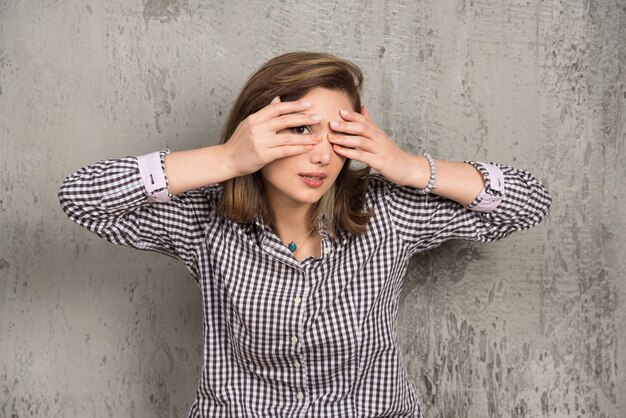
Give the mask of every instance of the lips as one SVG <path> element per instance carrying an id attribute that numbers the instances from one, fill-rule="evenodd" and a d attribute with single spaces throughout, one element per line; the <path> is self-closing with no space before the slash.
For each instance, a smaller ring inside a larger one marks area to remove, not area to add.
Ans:
<path id="1" fill-rule="evenodd" d="M 326 174 L 317 172 L 311 172 L 307 173 L 299 173 L 300 176 L 306 178 L 313 180 L 322 180 L 326 178 L 327 176 Z"/>
<path id="2" fill-rule="evenodd" d="M 299 175 L 303 183 L 309 187 L 316 188 L 321 186 L 324 184 L 324 180 L 327 176 L 326 174 L 317 172 L 311 172 L 307 173 L 300 173 Z"/>

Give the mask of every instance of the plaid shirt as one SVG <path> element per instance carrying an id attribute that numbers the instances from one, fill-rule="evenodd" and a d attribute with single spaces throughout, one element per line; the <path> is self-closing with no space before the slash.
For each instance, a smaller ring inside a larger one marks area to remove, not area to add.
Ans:
<path id="1" fill-rule="evenodd" d="M 357 237 L 345 234 L 332 238 L 320 224 L 321 255 L 298 262 L 270 228 L 261 222 L 239 224 L 228 220 L 214 210 L 221 194 L 221 185 L 212 185 L 175 196 L 169 195 L 163 168 L 164 150 L 150 155 L 101 161 L 68 176 L 58 192 L 62 207 L 70 219 L 112 243 L 164 253 L 182 260 L 200 286 L 203 301 L 204 365 L 195 400 L 188 417 L 423 417 L 423 411 L 403 364 L 397 333 L 397 306 L 403 280 L 411 255 L 435 247 L 449 239 L 492 241 L 540 223 L 552 201 L 548 192 L 530 173 L 507 166 L 471 162 L 485 178 L 485 188 L 477 199 L 467 207 L 435 195 L 421 196 L 414 188 L 398 186 L 372 173 L 367 202 L 375 210 L 365 235 Z"/>

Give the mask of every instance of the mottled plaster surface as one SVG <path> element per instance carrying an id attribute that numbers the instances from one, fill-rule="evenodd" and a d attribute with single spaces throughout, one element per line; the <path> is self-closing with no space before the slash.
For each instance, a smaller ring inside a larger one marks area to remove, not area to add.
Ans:
<path id="1" fill-rule="evenodd" d="M 493 244 L 452 242 L 412 260 L 401 297 L 399 328 L 404 360 L 429 417 L 626 417 L 626 280 L 626 200 L 624 196 L 626 115 L 626 4 L 622 0 L 498 1 L 493 0 L 208 2 L 193 0 L 0 1 L 0 395 L 0 417 L 185 417 L 198 381 L 202 346 L 200 298 L 194 282 L 182 266 L 168 257 L 114 247 L 67 221 L 55 198 L 59 182 L 70 172 L 99 159 L 144 153 L 168 146 L 175 151 L 214 143 L 233 99 L 247 77 L 260 63 L 282 52 L 301 49 L 328 51 L 359 63 L 367 77 L 363 98 L 375 120 L 408 151 L 428 150 L 439 158 L 499 161 L 531 170 L 547 184 L 555 199 L 548 219 L 539 227 Z"/>

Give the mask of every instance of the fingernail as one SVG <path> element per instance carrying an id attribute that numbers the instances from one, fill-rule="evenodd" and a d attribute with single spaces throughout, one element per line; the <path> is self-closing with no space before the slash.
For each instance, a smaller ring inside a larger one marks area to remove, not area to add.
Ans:
<path id="1" fill-rule="evenodd" d="M 321 121 L 322 117 L 319 115 L 314 114 L 310 116 L 311 120 L 316 121 Z"/>
<path id="2" fill-rule="evenodd" d="M 320 136 L 314 136 L 313 141 L 316 143 L 320 143 L 322 141 L 322 137 Z"/>
<path id="3" fill-rule="evenodd" d="M 331 121 L 330 124 L 330 125 L 332 128 L 336 128 L 340 126 L 339 122 L 335 121 Z"/>
<path id="4" fill-rule="evenodd" d="M 314 148 L 313 145 L 306 145 L 303 147 L 307 150 L 312 150 Z"/>
<path id="5" fill-rule="evenodd" d="M 333 140 L 337 139 L 337 136 L 333 134 L 329 133 L 328 135 L 328 139 Z"/>
<path id="6" fill-rule="evenodd" d="M 303 108 L 309 107 L 311 103 L 308 101 L 300 101 L 300 106 Z"/>
<path id="7" fill-rule="evenodd" d="M 341 146 L 337 145 L 338 144 L 333 144 L 333 148 L 336 150 L 341 150 Z"/>
<path id="8" fill-rule="evenodd" d="M 340 112 L 341 115 L 344 116 L 348 116 L 349 114 L 349 112 L 347 110 L 343 109 L 341 109 Z"/>

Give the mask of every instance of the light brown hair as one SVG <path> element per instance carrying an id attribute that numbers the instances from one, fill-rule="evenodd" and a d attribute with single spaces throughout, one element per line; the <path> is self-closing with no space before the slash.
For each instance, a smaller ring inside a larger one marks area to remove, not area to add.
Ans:
<path id="1" fill-rule="evenodd" d="M 274 58 L 262 65 L 247 81 L 231 110 L 221 135 L 221 143 L 225 144 L 243 120 L 267 105 L 278 95 L 282 101 L 292 101 L 301 98 L 314 88 L 322 87 L 340 91 L 348 96 L 353 106 L 354 111 L 361 112 L 360 92 L 363 81 L 362 72 L 355 64 L 328 54 L 308 52 L 291 52 Z M 324 218 L 325 227 L 331 234 L 338 236 L 341 230 L 357 235 L 364 234 L 372 211 L 365 210 L 366 196 L 370 168 L 352 169 L 348 158 L 333 185 L 314 206 L 309 221 L 309 227 L 316 226 L 320 220 Z M 274 227 L 274 216 L 264 196 L 264 187 L 261 175 L 258 171 L 251 174 L 227 180 L 223 183 L 223 193 L 218 208 L 229 220 L 242 223 L 251 223 L 259 215 L 268 226 Z"/>

